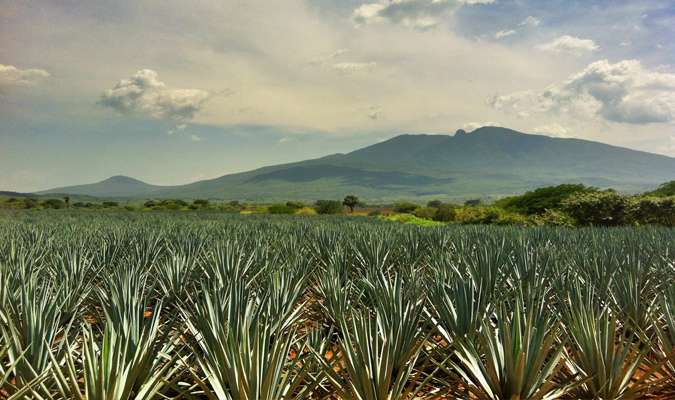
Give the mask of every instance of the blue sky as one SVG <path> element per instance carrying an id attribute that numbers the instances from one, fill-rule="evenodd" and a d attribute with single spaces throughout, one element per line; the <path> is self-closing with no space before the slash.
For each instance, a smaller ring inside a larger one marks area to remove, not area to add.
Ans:
<path id="1" fill-rule="evenodd" d="M 395 0 L 364 0 L 208 1 L 130 1 L 105 2 L 63 1 L 0 2 L 0 190 L 28 191 L 95 182 L 121 174 L 155 184 L 182 184 L 264 166 L 347 152 L 402 134 L 452 134 L 459 128 L 470 130 L 483 125 L 498 125 L 529 133 L 594 140 L 675 157 L 675 3 L 671 1 Z"/>

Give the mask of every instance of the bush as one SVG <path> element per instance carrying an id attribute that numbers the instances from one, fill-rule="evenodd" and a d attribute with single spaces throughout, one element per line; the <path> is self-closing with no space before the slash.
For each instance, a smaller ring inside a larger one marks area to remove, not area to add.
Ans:
<path id="1" fill-rule="evenodd" d="M 344 211 L 344 206 L 341 201 L 333 200 L 324 200 L 317 206 L 316 210 L 318 214 L 342 214 Z"/>
<path id="2" fill-rule="evenodd" d="M 427 207 L 430 207 L 437 208 L 443 203 L 439 200 L 432 200 L 427 203 Z"/>
<path id="3" fill-rule="evenodd" d="M 154 200 L 149 200 L 144 203 L 143 208 L 151 208 L 155 207 L 159 205 L 159 202 L 158 202 Z"/>
<path id="4" fill-rule="evenodd" d="M 118 207 L 119 205 L 119 203 L 118 202 L 110 201 L 105 201 L 107 202 L 103 202 L 102 205 L 104 207 Z"/>
<path id="5" fill-rule="evenodd" d="M 258 207 L 253 207 L 251 210 L 251 214 L 268 214 L 268 207 L 266 206 L 256 206 Z"/>
<path id="6" fill-rule="evenodd" d="M 413 211 L 413 214 L 415 217 L 430 220 L 432 220 L 435 216 L 437 212 L 437 209 L 432 207 L 422 207 Z"/>
<path id="7" fill-rule="evenodd" d="M 598 192 L 598 188 L 588 187 L 582 184 L 563 184 L 544 188 L 539 188 L 533 191 L 527 191 L 524 195 L 504 198 L 495 202 L 495 206 L 501 207 L 509 211 L 530 215 L 535 214 L 541 214 L 550 209 L 558 209 L 562 201 L 576 193 L 589 193 Z"/>
<path id="8" fill-rule="evenodd" d="M 126 205 L 125 204 L 124 209 L 130 211 L 138 210 L 138 207 L 137 207 L 133 205 Z"/>
<path id="9" fill-rule="evenodd" d="M 286 203 L 287 208 L 288 207 L 290 207 L 300 210 L 298 209 L 302 209 L 306 207 L 306 203 L 305 203 L 301 201 L 290 201 Z"/>
<path id="10" fill-rule="evenodd" d="M 411 202 L 401 202 L 403 203 L 398 203 L 394 205 L 394 211 L 397 213 L 411 213 L 415 211 L 417 209 L 421 207 L 419 204 Z"/>
<path id="11" fill-rule="evenodd" d="M 305 214 L 309 215 L 312 214 L 316 215 L 317 213 L 315 210 L 309 207 L 303 207 L 296 212 L 296 214 Z"/>
<path id="12" fill-rule="evenodd" d="M 441 203 L 437 208 L 432 220 L 442 222 L 447 222 L 454 221 L 456 216 L 456 208 L 454 204 L 446 203 Z"/>
<path id="13" fill-rule="evenodd" d="M 606 191 L 597 193 L 577 193 L 566 199 L 561 202 L 561 208 L 574 218 L 579 225 L 613 226 L 630 225 L 634 224 L 636 220 L 634 214 L 636 202 L 635 197 L 628 195 L 623 195 L 612 192 Z"/>
<path id="14" fill-rule="evenodd" d="M 368 214 L 368 216 L 374 216 L 376 217 L 382 214 L 382 211 L 380 210 L 371 210 Z"/>
<path id="15" fill-rule="evenodd" d="M 196 204 L 194 203 L 188 206 L 189 211 L 190 210 L 203 210 L 204 208 L 205 207 L 201 204 Z"/>
<path id="16" fill-rule="evenodd" d="M 294 214 L 297 210 L 296 208 L 287 206 L 282 204 L 276 204 L 268 207 L 268 213 L 271 214 Z"/>
<path id="17" fill-rule="evenodd" d="M 193 205 L 197 205 L 202 207 L 205 208 L 210 206 L 210 201 L 205 199 L 198 199 L 193 201 Z"/>
<path id="18" fill-rule="evenodd" d="M 66 208 L 66 203 L 59 199 L 47 199 L 42 202 L 42 204 L 43 208 L 48 209 L 48 208 L 55 209 L 61 209 Z"/>

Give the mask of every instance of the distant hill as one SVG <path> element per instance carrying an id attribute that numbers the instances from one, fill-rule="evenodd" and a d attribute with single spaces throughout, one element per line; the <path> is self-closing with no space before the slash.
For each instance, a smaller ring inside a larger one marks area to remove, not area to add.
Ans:
<path id="1" fill-rule="evenodd" d="M 371 202 L 421 198 L 462 199 L 480 197 L 487 199 L 522 193 L 527 190 L 565 183 L 579 183 L 599 187 L 611 187 L 623 192 L 637 193 L 656 188 L 661 183 L 675 179 L 675 158 L 579 139 L 565 139 L 526 134 L 505 128 L 484 127 L 468 133 L 460 129 L 455 135 L 404 135 L 345 154 L 337 154 L 317 159 L 268 167 L 179 186 L 154 186 L 126 177 L 114 177 L 96 184 L 53 189 L 39 193 L 66 193 L 118 197 L 166 198 L 264 201 L 336 199 L 352 194 Z"/>
<path id="2" fill-rule="evenodd" d="M 166 189 L 167 187 L 148 184 L 132 178 L 124 176 L 114 176 L 103 181 L 97 183 L 57 188 L 38 192 L 35 193 L 40 195 L 49 194 L 58 194 L 85 195 L 103 198 L 116 197 L 146 197 Z"/>

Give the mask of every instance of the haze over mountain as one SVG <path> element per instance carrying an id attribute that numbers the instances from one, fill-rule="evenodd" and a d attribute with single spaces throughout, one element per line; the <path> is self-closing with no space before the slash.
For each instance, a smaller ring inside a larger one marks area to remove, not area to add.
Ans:
<path id="1" fill-rule="evenodd" d="M 523 193 L 527 190 L 565 183 L 579 183 L 599 187 L 611 187 L 620 191 L 636 193 L 655 188 L 661 183 L 675 179 L 675 158 L 579 139 L 568 139 L 526 134 L 500 127 L 484 127 L 468 133 L 460 129 L 455 135 L 404 135 L 346 154 L 337 154 L 317 159 L 268 167 L 179 186 L 162 186 L 150 185 L 128 177 L 117 176 L 95 184 L 50 189 L 37 194 L 67 194 L 103 197 L 208 199 L 262 201 L 336 199 L 351 193 L 367 201 L 439 198 L 458 200 L 479 197 L 488 199 Z"/>

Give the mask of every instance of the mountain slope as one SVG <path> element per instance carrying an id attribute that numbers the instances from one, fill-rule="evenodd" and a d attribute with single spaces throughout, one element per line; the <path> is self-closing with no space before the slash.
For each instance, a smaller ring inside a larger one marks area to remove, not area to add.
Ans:
<path id="1" fill-rule="evenodd" d="M 337 154 L 313 160 L 267 167 L 243 173 L 227 175 L 218 178 L 180 186 L 166 187 L 148 185 L 130 178 L 116 186 L 105 180 L 97 184 L 55 189 L 44 192 L 57 193 L 77 193 L 101 196 L 128 196 L 132 197 L 234 199 L 258 201 L 273 201 L 293 199 L 311 200 L 343 197 L 347 194 L 353 194 L 371 201 L 389 201 L 419 197 L 436 197 L 450 199 L 477 197 L 489 198 L 522 193 L 527 190 L 563 183 L 580 183 L 600 187 L 611 187 L 624 192 L 640 192 L 657 187 L 661 183 L 675 179 L 675 158 L 628 149 L 580 139 L 563 139 L 522 133 L 504 128 L 484 127 L 470 133 L 460 130 L 453 136 L 441 135 L 404 135 L 346 154 Z"/>
<path id="2" fill-rule="evenodd" d="M 152 185 L 129 177 L 117 175 L 97 183 L 57 188 L 38 192 L 35 194 L 75 194 L 92 196 L 97 197 L 144 197 L 160 192 L 167 187 Z"/>

